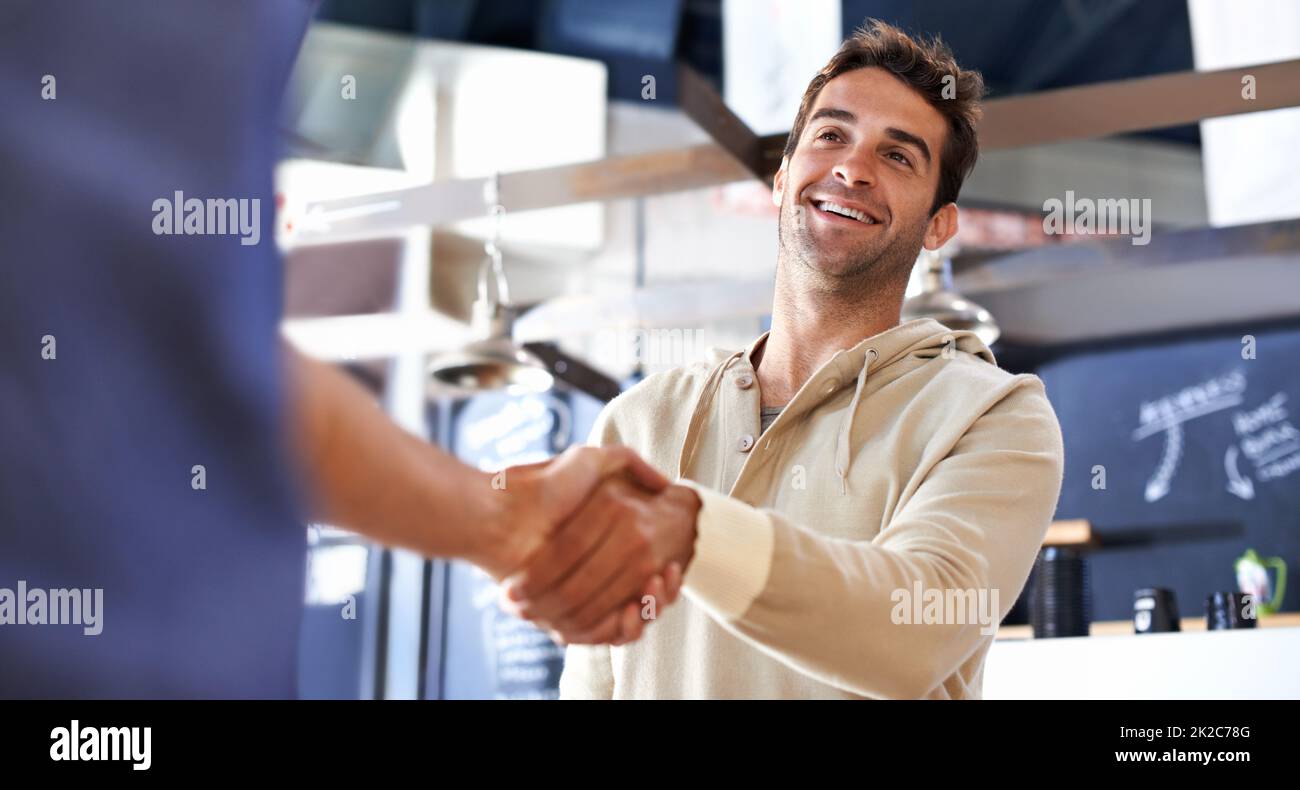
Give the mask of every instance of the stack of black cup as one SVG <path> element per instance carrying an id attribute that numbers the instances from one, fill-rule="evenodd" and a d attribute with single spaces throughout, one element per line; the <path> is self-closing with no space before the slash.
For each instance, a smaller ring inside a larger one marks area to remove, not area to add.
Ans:
<path id="1" fill-rule="evenodd" d="M 1257 625 L 1257 616 L 1251 594 L 1224 591 L 1215 593 L 1207 597 L 1206 603 L 1207 619 L 1207 630 L 1223 630 L 1253 628 Z"/>
<path id="2" fill-rule="evenodd" d="M 1030 618 L 1035 638 L 1088 636 L 1091 619 L 1091 592 L 1087 560 L 1079 551 L 1065 547 L 1046 547 L 1041 550 L 1035 563 L 1033 589 L 1030 604 Z"/>

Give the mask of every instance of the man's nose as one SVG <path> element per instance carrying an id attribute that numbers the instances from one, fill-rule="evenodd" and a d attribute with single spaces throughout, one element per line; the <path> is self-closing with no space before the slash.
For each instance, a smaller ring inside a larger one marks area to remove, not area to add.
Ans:
<path id="1" fill-rule="evenodd" d="M 849 187 L 874 186 L 876 181 L 875 163 L 870 154 L 856 147 L 851 150 L 847 151 L 845 155 L 833 168 L 833 173 L 837 180 Z"/>

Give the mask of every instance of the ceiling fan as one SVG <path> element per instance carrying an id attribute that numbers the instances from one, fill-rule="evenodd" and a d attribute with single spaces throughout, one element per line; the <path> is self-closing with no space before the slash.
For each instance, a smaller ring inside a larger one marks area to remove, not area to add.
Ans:
<path id="1" fill-rule="evenodd" d="M 289 320 L 282 326 L 286 336 L 306 352 L 328 361 L 349 362 L 413 355 L 430 355 L 426 379 L 429 397 L 466 396 L 493 390 L 546 391 L 556 380 L 606 402 L 621 392 L 620 383 L 588 362 L 560 349 L 559 341 L 606 332 L 692 327 L 723 318 L 761 316 L 770 310 L 773 284 L 769 281 L 699 281 L 639 289 L 611 296 L 570 295 L 528 304 L 512 303 L 501 250 L 501 221 L 506 211 L 499 201 L 499 178 L 488 178 L 483 189 L 492 222 L 477 280 L 477 292 L 468 325 L 436 310 Z"/>

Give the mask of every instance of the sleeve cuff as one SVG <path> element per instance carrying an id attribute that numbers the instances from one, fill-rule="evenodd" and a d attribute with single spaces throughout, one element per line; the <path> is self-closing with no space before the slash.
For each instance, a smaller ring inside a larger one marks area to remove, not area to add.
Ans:
<path id="1" fill-rule="evenodd" d="M 774 528 L 768 516 L 760 510 L 684 478 L 678 482 L 697 492 L 702 504 L 697 520 L 697 535 L 694 554 L 683 579 L 683 590 L 686 596 L 715 616 L 728 620 L 736 620 L 744 615 L 766 586 L 771 567 L 774 542 Z"/>

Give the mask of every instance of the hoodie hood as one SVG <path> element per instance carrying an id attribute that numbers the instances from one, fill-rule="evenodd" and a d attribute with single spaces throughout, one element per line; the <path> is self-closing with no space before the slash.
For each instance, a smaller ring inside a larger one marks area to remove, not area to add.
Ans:
<path id="1" fill-rule="evenodd" d="M 953 357 L 960 351 L 996 365 L 992 352 L 972 331 L 953 330 L 928 317 L 906 322 L 863 340 L 851 348 L 840 350 L 818 369 L 791 399 L 769 431 L 777 430 L 779 424 L 805 418 L 807 414 L 852 383 L 854 394 L 840 424 L 835 447 L 835 465 L 843 493 L 847 493 L 847 480 L 852 454 L 849 444 L 852 425 L 870 378 L 881 378 L 886 383 L 915 368 L 901 363 L 910 360 L 930 360 Z M 765 332 L 745 349 L 730 352 L 710 349 L 710 371 L 697 399 L 679 457 L 678 477 L 685 477 L 698 448 L 701 429 L 711 410 L 714 397 L 727 371 L 737 366 L 749 366 L 753 351 L 770 335 Z"/>
<path id="2" fill-rule="evenodd" d="M 932 318 L 919 318 L 900 324 L 886 331 L 865 339 L 850 349 L 845 349 L 837 353 L 851 355 L 860 349 L 875 348 L 879 357 L 872 370 L 878 370 L 912 354 L 926 360 L 940 355 L 945 347 L 952 343 L 956 349 L 979 357 L 992 364 L 996 364 L 993 354 L 974 332 L 967 330 L 952 330 Z M 770 336 L 770 332 L 765 332 L 746 348 L 740 351 L 734 351 L 712 348 L 707 351 L 710 367 L 714 367 L 742 354 L 747 358 Z"/>

